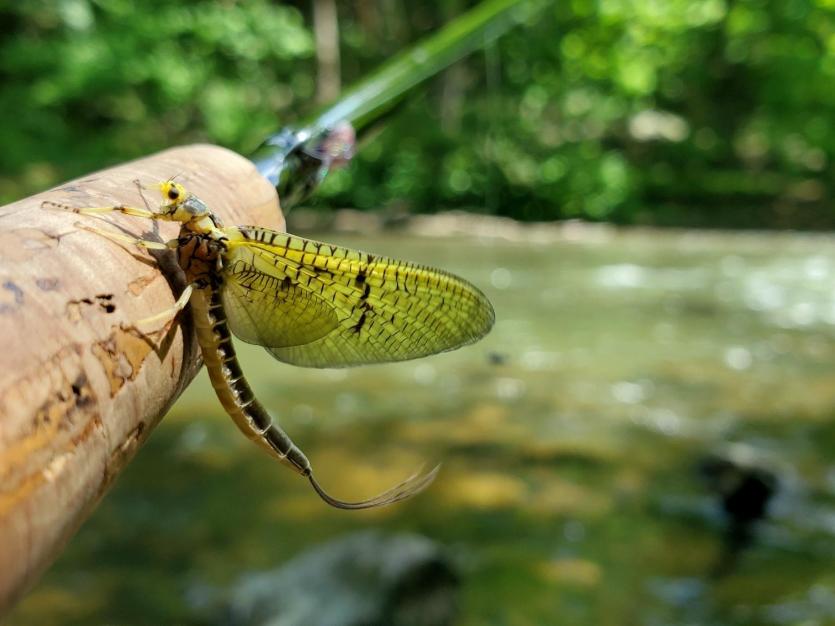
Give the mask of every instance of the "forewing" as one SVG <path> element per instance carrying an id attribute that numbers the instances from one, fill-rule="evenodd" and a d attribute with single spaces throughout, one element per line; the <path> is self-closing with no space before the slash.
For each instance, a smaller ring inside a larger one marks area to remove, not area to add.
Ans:
<path id="1" fill-rule="evenodd" d="M 456 348 L 475 341 L 488 332 L 494 321 L 493 309 L 484 295 L 468 282 L 444 271 L 386 258 L 254 227 L 229 228 L 230 240 L 224 259 L 223 300 L 231 330 L 244 341 L 262 345 L 279 360 L 307 367 L 338 367 L 412 359 Z"/>

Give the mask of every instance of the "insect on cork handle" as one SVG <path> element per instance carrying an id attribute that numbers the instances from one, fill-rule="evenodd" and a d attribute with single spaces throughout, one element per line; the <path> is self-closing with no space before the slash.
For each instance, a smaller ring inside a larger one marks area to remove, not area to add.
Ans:
<path id="1" fill-rule="evenodd" d="M 246 158 L 214 145 L 194 145 L 170 150 L 74 180 L 46 192 L 0 207 L 0 359 L 0 614 L 9 607 L 46 568 L 199 369 L 199 349 L 191 325 L 185 320 L 158 347 L 125 329 L 135 320 L 147 318 L 171 306 L 183 287 L 173 252 L 151 252 L 155 258 L 77 227 L 79 214 L 41 209 L 45 201 L 81 207 L 122 205 L 146 208 L 135 180 L 148 187 L 175 176 L 206 202 L 226 224 L 259 224 L 279 231 L 285 228 L 275 191 Z M 100 223 L 111 230 L 162 242 L 177 236 L 177 225 L 107 214 Z M 146 193 L 148 204 L 157 209 L 158 194 Z M 83 217 L 94 226 L 98 217 Z"/>

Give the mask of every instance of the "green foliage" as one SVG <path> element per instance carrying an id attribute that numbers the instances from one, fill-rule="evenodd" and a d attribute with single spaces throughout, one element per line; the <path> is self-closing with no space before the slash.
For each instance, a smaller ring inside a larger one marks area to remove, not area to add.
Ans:
<path id="1" fill-rule="evenodd" d="M 311 100 L 314 86 L 311 77 L 312 38 L 300 12 L 295 8 L 277 5 L 267 0 L 250 0 L 244 3 L 158 1 L 142 3 L 125 0 L 30 0 L 5 4 L 0 11 L 4 34 L 0 43 L 0 71 L 3 87 L 0 91 L 0 172 L 0 192 L 6 199 L 96 168 L 187 141 L 206 140 L 238 148 L 254 146 L 285 117 Z"/>
<path id="2" fill-rule="evenodd" d="M 375 209 L 402 202 L 416 211 L 464 208 L 534 219 L 577 217 L 626 223 L 830 227 L 835 224 L 832 210 L 835 101 L 835 3 L 831 0 L 663 0 L 566 0 L 433 81 L 390 117 L 387 128 L 362 148 L 351 169 L 331 177 L 319 193 L 319 204 Z M 278 4 L 264 0 L 243 3 L 164 0 L 142 3 L 125 0 L 8 1 L 0 10 L 3 36 L 0 40 L 0 142 L 0 194 L 5 200 L 107 164 L 187 141 L 210 140 L 244 152 L 252 149 L 266 134 L 311 112 L 315 86 L 315 66 L 309 2 Z M 398 51 L 474 4 L 462 0 L 439 0 L 429 4 L 360 0 L 339 4 L 344 82 L 353 83 Z"/>
<path id="3" fill-rule="evenodd" d="M 383 147 L 360 154 L 350 187 L 341 180 L 325 189 L 337 202 L 370 208 L 405 199 L 417 210 L 457 207 L 496 212 L 524 219 L 580 218 L 635 223 L 773 227 L 833 227 L 835 220 L 831 207 L 835 132 L 828 120 L 835 119 L 835 90 L 831 89 L 835 60 L 835 1 L 795 0 L 788 2 L 701 0 L 574 0 L 559 3 L 534 23 L 510 33 L 495 46 L 440 79 L 424 100 L 412 103 L 379 140 Z M 363 40 L 364 54 L 373 43 Z"/>

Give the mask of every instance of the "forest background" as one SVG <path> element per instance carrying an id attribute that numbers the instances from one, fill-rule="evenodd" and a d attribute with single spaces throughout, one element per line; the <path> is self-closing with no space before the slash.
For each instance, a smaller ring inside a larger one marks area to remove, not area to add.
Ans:
<path id="1" fill-rule="evenodd" d="M 504 215 L 526 221 L 577 218 L 618 223 L 702 227 L 827 229 L 835 227 L 833 159 L 835 154 L 835 0 L 568 0 L 554 3 L 534 20 L 457 64 L 405 100 L 361 150 L 351 167 L 330 177 L 313 202 L 317 207 L 420 212 L 458 209 Z M 6 202 L 94 170 L 181 143 L 209 141 L 248 154 L 271 132 L 311 114 L 320 105 L 400 51 L 477 3 L 455 0 L 412 3 L 395 0 L 247 2 L 92 0 L 0 0 L 0 201 Z"/>

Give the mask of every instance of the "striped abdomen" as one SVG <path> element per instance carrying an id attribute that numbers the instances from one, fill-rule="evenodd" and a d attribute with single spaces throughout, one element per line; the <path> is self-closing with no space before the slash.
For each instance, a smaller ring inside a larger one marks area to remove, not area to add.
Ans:
<path id="1" fill-rule="evenodd" d="M 227 412 L 246 436 L 264 447 L 275 456 L 306 476 L 310 474 L 310 462 L 283 430 L 273 423 L 272 418 L 255 397 L 240 368 L 233 345 L 219 291 L 216 285 L 194 290 L 190 301 L 198 339 L 211 382 L 220 401 Z"/>
<path id="2" fill-rule="evenodd" d="M 273 455 L 306 477 L 319 496 L 331 506 L 344 509 L 364 509 L 387 505 L 409 497 L 422 490 L 431 483 L 437 473 L 438 467 L 425 474 L 416 473 L 378 496 L 355 502 L 349 502 L 332 497 L 323 489 L 313 475 L 309 461 L 283 430 L 273 423 L 271 417 L 257 400 L 245 379 L 238 363 L 219 290 L 214 278 L 210 276 L 210 284 L 204 287 L 196 286 L 190 300 L 195 325 L 204 360 L 214 389 L 224 408 L 245 435 L 265 448 Z"/>

